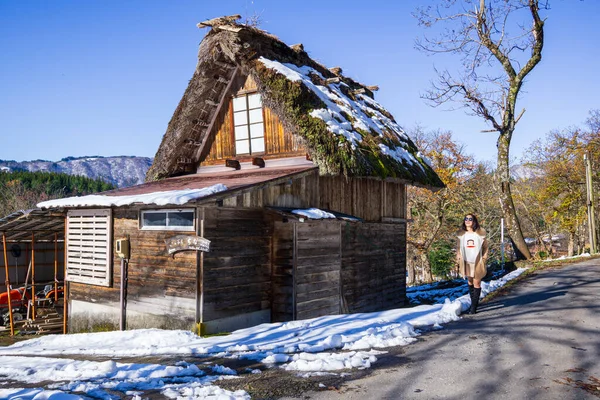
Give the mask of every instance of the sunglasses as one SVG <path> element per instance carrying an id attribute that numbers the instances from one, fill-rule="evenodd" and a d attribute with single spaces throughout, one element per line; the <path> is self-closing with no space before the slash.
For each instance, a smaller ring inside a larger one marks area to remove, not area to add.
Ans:
<path id="1" fill-rule="evenodd" d="M 467 221 L 473 221 L 473 218 L 471 217 L 465 217 L 464 220 Z"/>

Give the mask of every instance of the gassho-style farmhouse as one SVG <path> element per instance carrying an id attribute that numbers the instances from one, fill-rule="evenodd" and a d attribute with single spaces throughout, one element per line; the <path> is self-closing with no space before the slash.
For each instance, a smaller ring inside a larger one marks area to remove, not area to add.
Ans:
<path id="1" fill-rule="evenodd" d="M 0 232 L 4 232 L 4 249 L 18 242 L 52 255 L 56 248 L 60 272 L 55 279 L 65 278 L 65 330 L 105 323 L 123 329 L 144 328 L 193 329 L 202 333 L 223 332 L 267 322 L 289 321 L 333 314 L 368 312 L 400 307 L 405 304 L 407 202 L 407 184 L 436 190 L 445 186 L 389 112 L 373 99 L 377 87 L 366 86 L 342 75 L 341 68 L 327 68 L 312 60 L 300 45 L 289 46 L 267 32 L 237 22 L 239 16 L 217 18 L 197 25 L 210 29 L 200 45 L 196 70 L 168 125 L 144 184 L 94 195 L 45 201 L 34 210 L 16 213 L 0 220 Z"/>

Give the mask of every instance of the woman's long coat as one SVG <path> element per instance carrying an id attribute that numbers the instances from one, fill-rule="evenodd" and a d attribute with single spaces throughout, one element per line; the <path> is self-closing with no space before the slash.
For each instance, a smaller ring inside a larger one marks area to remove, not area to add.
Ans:
<path id="1" fill-rule="evenodd" d="M 474 279 L 481 280 L 486 276 L 487 272 L 486 262 L 488 257 L 488 242 L 486 238 L 486 231 L 480 227 L 475 233 L 482 238 L 482 245 L 476 261 Z M 461 239 L 467 231 L 461 229 L 457 233 L 458 242 L 457 249 L 457 261 L 459 269 L 459 274 L 464 277 L 467 277 L 467 267 L 463 251 L 463 246 L 461 246 Z"/>

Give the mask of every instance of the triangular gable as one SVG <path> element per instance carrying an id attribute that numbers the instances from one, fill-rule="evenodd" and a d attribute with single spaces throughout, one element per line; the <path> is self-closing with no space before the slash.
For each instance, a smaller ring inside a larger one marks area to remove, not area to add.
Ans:
<path id="1" fill-rule="evenodd" d="M 392 178 L 432 188 L 438 188 L 444 185 L 410 139 L 387 111 L 372 98 L 372 89 L 343 76 L 340 69 L 331 71 L 310 59 L 301 46 L 289 47 L 270 34 L 252 27 L 228 22 L 222 25 L 215 24 L 201 43 L 197 68 L 184 95 L 171 120 L 147 176 L 148 181 L 194 172 L 206 156 L 214 139 L 215 123 L 222 108 L 228 105 L 236 81 L 241 76 L 251 75 L 256 83 L 264 104 L 274 111 L 288 131 L 302 138 L 306 145 L 308 154 L 323 175 L 340 175 L 364 177 Z"/>

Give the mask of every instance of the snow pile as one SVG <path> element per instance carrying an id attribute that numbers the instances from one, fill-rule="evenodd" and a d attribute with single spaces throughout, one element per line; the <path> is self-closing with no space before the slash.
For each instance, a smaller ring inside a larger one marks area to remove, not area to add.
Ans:
<path id="1" fill-rule="evenodd" d="M 577 258 L 586 257 L 590 257 L 592 256 L 588 253 L 582 253 L 584 254 L 573 256 L 562 256 L 558 258 L 554 259 L 541 260 L 543 261 L 541 262 L 548 262 L 560 260 L 564 260 Z"/>
<path id="2" fill-rule="evenodd" d="M 237 379 L 236 371 L 224 366 L 207 363 L 198 365 L 182 361 L 176 363 L 172 356 L 193 356 L 208 355 L 216 357 L 252 359 L 291 371 L 297 371 L 302 376 L 311 376 L 345 370 L 370 368 L 385 351 L 375 350 L 413 343 L 421 328 L 441 329 L 443 324 L 460 319 L 459 315 L 470 307 L 470 299 L 465 295 L 452 300 L 447 298 L 442 304 L 427 305 L 370 313 L 325 316 L 307 320 L 265 324 L 232 332 L 228 336 L 199 337 L 187 331 L 169 331 L 153 329 L 66 335 L 51 335 L 17 343 L 0 349 L 0 375 L 5 379 L 30 385 L 50 381 L 55 382 L 43 388 L 26 389 L 22 388 L 0 389 L 0 398 L 40 399 L 49 398 L 82 399 L 70 393 L 84 393 L 88 396 L 99 398 L 111 398 L 107 391 L 117 391 L 136 398 L 147 390 L 158 391 L 167 398 L 188 399 L 212 398 L 219 399 L 250 399 L 245 391 L 228 392 L 215 385 L 221 379 Z M 121 357 L 169 355 L 173 365 L 128 363 L 80 360 L 85 356 L 99 356 Z M 482 295 L 493 292 L 522 273 L 525 269 L 519 269 L 501 278 L 482 285 Z M 49 356 L 77 355 L 79 360 Z"/>
<path id="3" fill-rule="evenodd" d="M 9 377 L 13 380 L 31 384 L 47 381 L 54 382 L 47 387 L 51 390 L 18 388 L 0 389 L 0 398 L 37 399 L 53 398 L 68 399 L 80 399 L 84 397 L 66 394 L 65 392 L 83 392 L 93 397 L 109 398 L 105 390 L 119 391 L 130 395 L 147 390 L 158 390 L 166 397 L 183 399 L 192 398 L 204 398 L 211 395 L 224 399 L 250 399 L 246 392 L 229 392 L 210 384 L 217 380 L 230 378 L 229 376 L 207 375 L 195 365 L 183 362 L 168 366 L 152 364 L 118 363 L 111 360 L 102 362 L 38 357 L 0 356 L 0 375 Z M 228 368 L 220 366 L 211 367 L 213 373 L 221 372 L 225 375 L 232 375 L 232 371 Z"/>
<path id="4" fill-rule="evenodd" d="M 134 195 L 111 196 L 103 195 L 90 195 L 78 197 L 72 197 L 47 201 L 36 204 L 38 208 L 68 207 L 95 206 L 109 207 L 114 206 L 124 206 L 138 203 L 145 204 L 153 204 L 161 206 L 166 205 L 179 205 L 223 191 L 227 190 L 226 186 L 222 184 L 218 184 L 200 189 L 191 189 L 168 191 Z"/>

